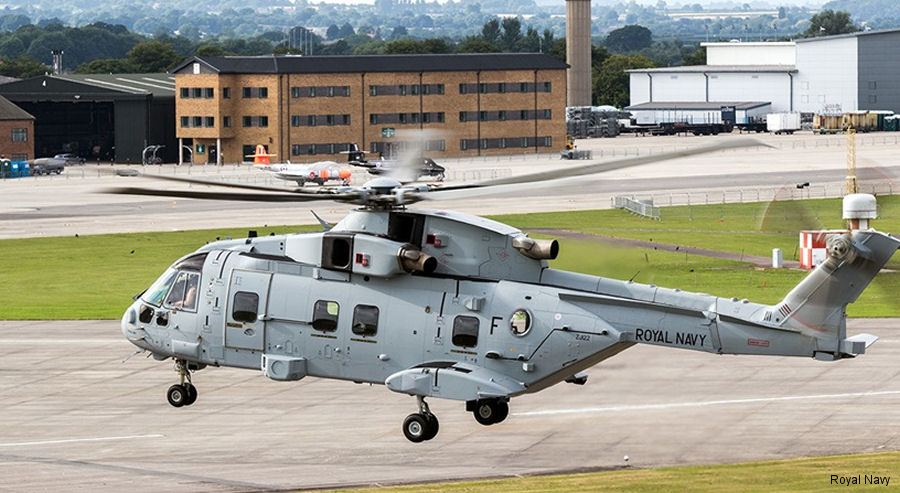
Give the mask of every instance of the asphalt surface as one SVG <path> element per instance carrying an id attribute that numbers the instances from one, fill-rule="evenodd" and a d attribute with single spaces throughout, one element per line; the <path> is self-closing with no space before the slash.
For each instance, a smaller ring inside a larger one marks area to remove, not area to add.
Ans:
<path id="1" fill-rule="evenodd" d="M 568 168 L 679 151 L 729 139 L 755 139 L 767 146 L 727 150 L 685 158 L 669 159 L 650 164 L 618 170 L 529 191 L 499 191 L 477 198 L 420 202 L 416 207 L 456 210 L 477 215 L 610 208 L 612 197 L 621 195 L 655 199 L 657 206 L 797 198 L 837 197 L 842 194 L 846 168 L 845 137 L 805 135 L 783 136 L 636 137 L 631 135 L 610 139 L 579 140 L 579 148 L 592 149 L 594 161 L 566 161 L 552 155 L 528 155 L 441 160 L 448 169 L 448 186 L 556 169 L 563 179 Z M 310 209 L 332 223 L 341 219 L 352 206 L 328 201 L 295 204 L 196 200 L 107 194 L 110 188 L 135 186 L 185 190 L 213 190 L 208 187 L 110 175 L 110 166 L 85 165 L 67 168 L 62 175 L 0 181 L 0 238 L 34 237 L 119 232 L 135 232 L 315 223 Z M 900 134 L 882 133 L 859 136 L 857 150 L 859 179 L 864 191 L 875 190 L 878 194 L 900 192 L 900 168 L 895 158 L 900 142 Z M 157 174 L 269 186 L 285 190 L 295 187 L 247 165 L 220 166 L 164 166 L 130 167 L 152 176 Z M 353 182 L 361 185 L 371 176 L 355 170 Z M 797 189 L 796 184 L 810 183 L 807 188 Z"/>
<path id="2" fill-rule="evenodd" d="M 479 426 L 460 402 L 428 400 L 442 425 L 436 439 L 415 445 L 402 438 L 401 420 L 416 409 L 414 399 L 374 386 L 309 378 L 291 383 L 269 381 L 257 371 L 209 367 L 194 375 L 200 398 L 192 407 L 173 408 L 165 401 L 165 389 L 177 380 L 171 364 L 137 356 L 122 362 L 132 351 L 114 321 L 0 322 L 0 492 L 62 491 L 256 491 L 402 483 L 626 467 L 650 467 L 686 464 L 707 464 L 900 449 L 900 432 L 895 424 L 900 398 L 900 320 L 896 319 L 851 320 L 849 333 L 870 332 L 882 337 L 863 357 L 831 363 L 798 358 L 720 356 L 639 345 L 594 367 L 585 386 L 561 384 L 534 395 L 512 399 L 509 419 L 491 427 Z"/>

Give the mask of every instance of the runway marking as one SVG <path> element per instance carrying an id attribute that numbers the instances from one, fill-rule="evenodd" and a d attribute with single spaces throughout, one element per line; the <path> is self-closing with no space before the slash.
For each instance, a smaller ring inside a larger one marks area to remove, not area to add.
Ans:
<path id="1" fill-rule="evenodd" d="M 516 416 L 543 416 L 625 411 L 659 410 L 679 408 L 700 407 L 724 405 L 804 400 L 821 399 L 831 399 L 853 397 L 864 397 L 890 395 L 900 395 L 900 390 L 894 391 L 881 391 L 835 394 L 827 394 L 815 395 L 741 399 L 706 401 L 656 404 L 631 405 L 569 409 L 517 412 L 512 414 Z"/>
<path id="2" fill-rule="evenodd" d="M 45 441 L 23 442 L 7 443 L 0 443 L 0 447 L 15 447 L 41 445 L 49 445 L 73 443 L 86 442 L 112 441 L 151 438 L 161 438 L 165 436 L 161 434 L 153 434 L 149 435 L 137 435 L 129 436 L 107 437 L 86 438 L 74 439 L 49 440 Z"/>
<path id="3" fill-rule="evenodd" d="M 34 345 L 52 343 L 62 345 L 87 345 L 110 344 L 120 343 L 125 340 L 124 337 L 107 339 L 62 339 L 49 337 L 45 338 L 39 338 L 27 339 L 21 338 L 7 339 L 0 337 L 0 341 L 4 344 L 19 344 Z"/>

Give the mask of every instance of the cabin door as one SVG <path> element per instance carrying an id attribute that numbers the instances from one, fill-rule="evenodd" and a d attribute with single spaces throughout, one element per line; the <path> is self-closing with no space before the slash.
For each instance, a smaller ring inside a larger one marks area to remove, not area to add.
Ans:
<path id="1" fill-rule="evenodd" d="M 264 345 L 265 322 L 267 318 L 268 297 L 272 273 L 234 269 L 230 280 L 225 329 L 225 347 L 230 348 L 262 351 Z"/>

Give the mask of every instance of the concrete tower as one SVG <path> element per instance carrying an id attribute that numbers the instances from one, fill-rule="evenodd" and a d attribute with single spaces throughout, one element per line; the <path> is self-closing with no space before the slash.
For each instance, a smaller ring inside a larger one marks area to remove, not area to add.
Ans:
<path id="1" fill-rule="evenodd" d="M 566 42 L 567 49 L 566 60 L 570 67 L 567 71 L 567 106 L 586 106 L 591 105 L 591 0 L 566 0 Z"/>

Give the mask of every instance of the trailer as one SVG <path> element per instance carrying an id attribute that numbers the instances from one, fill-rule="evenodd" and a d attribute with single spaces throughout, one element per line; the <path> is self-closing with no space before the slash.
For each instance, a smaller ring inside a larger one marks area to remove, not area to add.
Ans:
<path id="1" fill-rule="evenodd" d="M 739 129 L 740 132 L 752 132 L 759 133 L 763 132 L 767 130 L 767 123 L 765 119 L 757 117 L 754 117 L 745 122 L 740 122 L 735 124 L 735 127 Z"/>
<path id="2" fill-rule="evenodd" d="M 796 131 L 801 129 L 801 121 L 800 114 L 795 112 L 784 112 L 782 113 L 771 113 L 766 115 L 766 123 L 768 131 L 777 135 L 784 134 L 792 134 Z"/>

